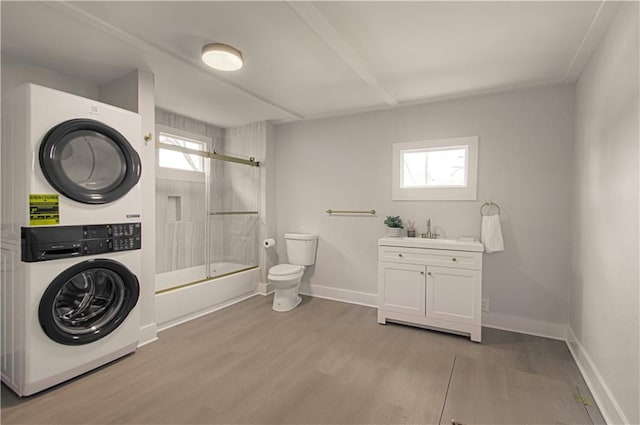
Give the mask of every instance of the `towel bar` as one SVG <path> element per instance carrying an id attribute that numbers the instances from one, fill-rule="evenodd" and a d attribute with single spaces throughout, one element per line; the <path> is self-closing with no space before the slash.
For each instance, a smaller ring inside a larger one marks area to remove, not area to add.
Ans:
<path id="1" fill-rule="evenodd" d="M 325 212 L 331 215 L 332 214 L 368 214 L 375 215 L 376 211 L 372 209 L 373 210 L 335 210 L 329 209 Z"/>

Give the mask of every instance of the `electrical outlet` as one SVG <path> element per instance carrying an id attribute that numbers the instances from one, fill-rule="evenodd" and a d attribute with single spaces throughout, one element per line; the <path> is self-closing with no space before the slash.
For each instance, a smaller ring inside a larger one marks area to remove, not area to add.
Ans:
<path id="1" fill-rule="evenodd" d="M 483 312 L 489 312 L 490 310 L 490 299 L 488 298 L 482 298 L 482 304 L 481 308 Z"/>

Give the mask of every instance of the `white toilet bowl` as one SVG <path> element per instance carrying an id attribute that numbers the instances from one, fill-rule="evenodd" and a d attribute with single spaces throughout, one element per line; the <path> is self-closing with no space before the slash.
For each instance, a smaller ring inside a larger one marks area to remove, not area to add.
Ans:
<path id="1" fill-rule="evenodd" d="M 315 260 L 318 241 L 318 236 L 313 234 L 291 233 L 285 233 L 284 237 L 286 244 L 288 260 L 288 264 L 280 264 L 269 268 L 268 279 L 274 290 L 273 310 L 279 312 L 286 312 L 292 310 L 298 306 L 302 300 L 298 293 L 302 277 L 307 267 L 315 264 Z"/>
<path id="2" fill-rule="evenodd" d="M 279 312 L 286 312 L 292 310 L 300 304 L 302 300 L 298 293 L 302 277 L 306 267 L 298 265 L 282 264 L 270 268 L 268 278 L 274 290 L 273 310 Z"/>

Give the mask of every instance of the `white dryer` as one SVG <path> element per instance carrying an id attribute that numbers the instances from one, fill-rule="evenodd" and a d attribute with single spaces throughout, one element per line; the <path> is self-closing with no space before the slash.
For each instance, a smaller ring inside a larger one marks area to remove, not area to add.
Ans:
<path id="1" fill-rule="evenodd" d="M 20 396 L 31 395 L 103 365 L 136 350 L 139 338 L 139 277 L 141 270 L 141 223 L 117 223 L 106 225 L 67 226 L 22 228 L 21 258 L 10 264 L 5 255 L 2 286 L 3 308 L 2 335 L 2 381 Z"/>
<path id="2" fill-rule="evenodd" d="M 12 194 L 12 203 L 3 203 L 4 231 L 17 240 L 20 226 L 97 224 L 140 221 L 141 207 L 141 195 L 139 181 L 141 174 L 141 163 L 139 153 L 141 145 L 141 117 L 136 113 L 67 93 L 32 84 L 26 84 L 13 90 L 3 99 L 2 140 L 3 195 Z"/>
<path id="3" fill-rule="evenodd" d="M 137 349 L 140 325 L 138 302 L 141 265 L 141 210 L 140 175 L 141 120 L 139 115 L 113 106 L 32 84 L 17 87 L 2 99 L 2 281 L 2 380 L 19 395 L 30 395 L 102 365 Z"/>

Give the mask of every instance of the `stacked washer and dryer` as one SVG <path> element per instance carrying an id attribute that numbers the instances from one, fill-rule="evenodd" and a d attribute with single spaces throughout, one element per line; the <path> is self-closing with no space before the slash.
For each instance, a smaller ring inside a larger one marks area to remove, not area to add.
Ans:
<path id="1" fill-rule="evenodd" d="M 139 151 L 141 144 L 141 120 L 139 115 L 113 106 L 28 83 L 15 89 L 3 98 L 2 131 L 2 381 L 21 397 L 33 394 L 103 365 L 135 350 L 138 344 L 140 323 L 139 305 L 141 261 L 141 165 Z"/>

